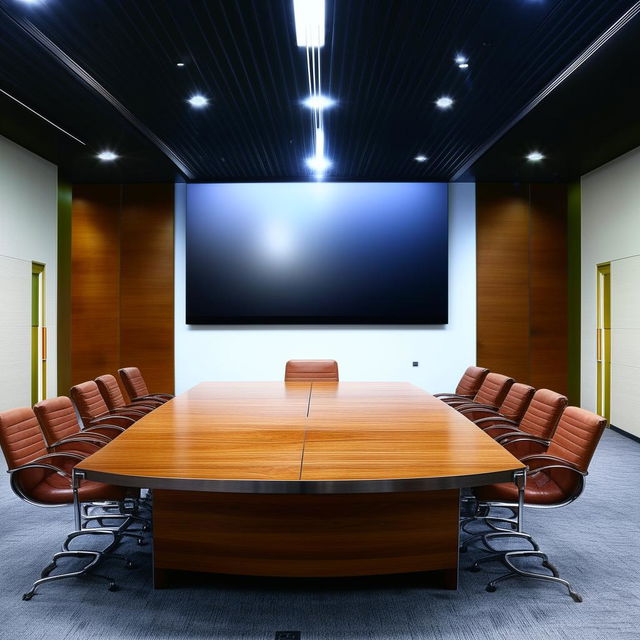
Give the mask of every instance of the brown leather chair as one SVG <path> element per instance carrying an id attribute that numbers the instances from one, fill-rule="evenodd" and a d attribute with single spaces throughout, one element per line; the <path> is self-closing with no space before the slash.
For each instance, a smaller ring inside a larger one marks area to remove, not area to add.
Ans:
<path id="1" fill-rule="evenodd" d="M 285 372 L 285 381 L 302 381 L 335 382 L 339 381 L 338 368 L 338 363 L 334 360 L 290 360 L 286 363 Z"/>
<path id="2" fill-rule="evenodd" d="M 572 598 L 577 601 L 583 600 L 567 581 L 560 578 L 556 569 L 528 534 L 522 535 L 522 517 L 521 506 L 540 508 L 562 507 L 576 500 L 583 492 L 590 462 L 607 424 L 606 418 L 577 407 L 567 407 L 563 412 L 546 454 L 534 454 L 521 459 L 527 466 L 527 479 L 522 498 L 516 484 L 504 483 L 475 488 L 474 492 L 478 502 L 478 511 L 484 521 L 492 521 L 491 510 L 495 508 L 511 508 L 516 516 L 512 523 L 518 531 L 496 530 L 474 536 L 475 539 L 481 539 L 492 554 L 479 560 L 472 566 L 472 570 L 479 570 L 482 562 L 500 559 L 510 571 L 487 584 L 487 591 L 495 591 L 497 583 L 517 576 L 527 577 L 560 583 L 567 587 Z M 529 538 L 534 550 L 497 551 L 487 542 L 499 538 L 512 536 Z M 520 557 L 540 557 L 544 567 L 551 571 L 551 575 L 521 570 L 513 564 L 513 560 Z M 502 523 L 507 519 L 497 518 Z M 469 539 L 463 547 L 469 544 Z"/>
<path id="3" fill-rule="evenodd" d="M 477 420 L 476 424 L 510 451 L 515 456 L 520 459 L 527 455 L 543 452 L 547 447 L 562 414 L 568 403 L 567 397 L 547 389 L 539 389 L 534 395 L 524 415 L 519 423 L 514 421 L 488 418 L 488 422 L 482 422 L 486 419 Z"/>
<path id="4" fill-rule="evenodd" d="M 130 409 L 119 409 L 109 410 L 96 383 L 92 380 L 73 386 L 70 390 L 70 396 L 78 411 L 84 427 L 97 426 L 103 423 L 114 424 L 126 428 L 145 415 L 145 411 Z"/>
<path id="5" fill-rule="evenodd" d="M 62 396 L 44 400 L 36 404 L 33 409 L 39 424 L 47 446 L 51 450 L 69 450 L 87 454 L 91 454 L 98 448 L 106 444 L 123 432 L 125 428 L 115 425 L 103 424 L 93 427 L 89 427 L 82 431 L 71 401 L 67 396 Z"/>
<path id="6" fill-rule="evenodd" d="M 520 383 L 514 383 L 511 387 L 498 409 L 494 409 L 487 407 L 482 407 L 471 405 L 467 408 L 461 407 L 456 408 L 471 421 L 475 421 L 487 417 L 493 417 L 497 420 L 508 420 L 512 421 L 516 424 L 520 422 L 534 395 L 535 389 L 531 386 Z"/>
<path id="7" fill-rule="evenodd" d="M 74 504 L 74 491 L 72 481 L 72 468 L 85 457 L 79 453 L 65 452 L 48 453 L 36 416 L 31 408 L 19 408 L 0 413 L 0 444 L 7 463 L 11 487 L 16 495 L 30 504 L 49 507 Z M 86 574 L 117 545 L 123 533 L 116 528 L 88 528 L 69 533 L 63 545 L 63 551 L 55 554 L 51 562 L 43 571 L 40 579 L 35 581 L 30 591 L 23 595 L 24 600 L 31 599 L 40 585 L 52 581 Z M 122 502 L 126 496 L 124 488 L 85 480 L 77 489 L 79 503 L 111 501 Z M 68 550 L 69 541 L 83 535 L 109 535 L 112 541 L 107 548 L 101 551 L 89 550 Z M 56 568 L 58 560 L 66 557 L 84 558 L 90 561 L 81 569 L 51 576 L 51 572 Z M 111 578 L 106 578 L 109 582 L 109 590 L 116 590 L 117 586 Z"/>
<path id="8" fill-rule="evenodd" d="M 163 403 L 158 400 L 150 399 L 146 401 L 138 401 L 128 404 L 126 402 L 115 377 L 109 373 L 96 378 L 95 382 L 100 392 L 109 411 L 120 409 L 132 409 L 141 411 L 147 413 Z"/>
<path id="9" fill-rule="evenodd" d="M 478 391 L 471 402 L 467 399 L 451 398 L 440 398 L 454 408 L 468 408 L 472 407 L 497 409 L 501 405 L 509 390 L 514 383 L 514 379 L 497 373 L 488 373 Z"/>
<path id="10" fill-rule="evenodd" d="M 456 397 L 460 399 L 466 399 L 470 400 L 474 398 L 484 380 L 489 373 L 489 369 L 475 366 L 470 366 L 465 371 L 458 384 L 454 393 L 437 393 L 435 396 L 443 399 Z"/>
<path id="11" fill-rule="evenodd" d="M 149 393 L 148 388 L 140 371 L 137 367 L 120 368 L 118 372 L 126 392 L 129 397 L 131 402 L 142 400 L 157 400 L 163 403 L 168 401 L 174 397 L 172 394 L 160 393 Z"/>

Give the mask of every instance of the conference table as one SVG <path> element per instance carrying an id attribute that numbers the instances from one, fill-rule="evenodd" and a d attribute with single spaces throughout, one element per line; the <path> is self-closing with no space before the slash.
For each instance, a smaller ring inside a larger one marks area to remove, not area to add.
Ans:
<path id="1" fill-rule="evenodd" d="M 458 569 L 459 500 L 461 488 L 511 481 L 525 466 L 455 409 L 410 383 L 364 382 L 265 382 L 247 383 L 203 382 L 146 415 L 108 444 L 75 467 L 80 478 L 153 490 L 153 563 L 155 588 L 165 587 L 174 571 L 286 577 L 329 577 L 437 571 L 445 587 L 456 588 Z"/>

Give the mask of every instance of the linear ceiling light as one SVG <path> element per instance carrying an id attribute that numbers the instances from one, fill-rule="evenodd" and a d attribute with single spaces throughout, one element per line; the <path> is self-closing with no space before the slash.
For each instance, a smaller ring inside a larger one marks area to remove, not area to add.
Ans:
<path id="1" fill-rule="evenodd" d="M 0 93 L 5 95 L 32 113 L 46 122 L 74 140 L 82 145 L 86 145 L 86 143 L 70 133 L 44 116 L 27 105 L 19 100 L 15 97 L 4 90 L 0 89 Z"/>
<path id="2" fill-rule="evenodd" d="M 298 47 L 316 48 L 323 47 L 325 43 L 325 0 L 293 0 L 297 43 Z"/>

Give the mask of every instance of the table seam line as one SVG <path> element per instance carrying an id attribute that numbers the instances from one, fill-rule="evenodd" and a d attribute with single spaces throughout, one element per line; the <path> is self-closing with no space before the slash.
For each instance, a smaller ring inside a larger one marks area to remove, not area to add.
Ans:
<path id="1" fill-rule="evenodd" d="M 310 383 L 306 417 L 305 415 L 304 431 L 302 447 L 302 451 L 298 481 L 302 480 L 303 467 L 305 451 L 306 447 L 307 425 L 309 416 L 311 399 L 312 395 L 313 386 L 313 382 Z"/>

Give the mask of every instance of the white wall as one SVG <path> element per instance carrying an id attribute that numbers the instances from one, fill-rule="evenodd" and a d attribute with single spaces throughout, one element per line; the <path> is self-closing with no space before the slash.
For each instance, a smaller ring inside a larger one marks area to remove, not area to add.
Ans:
<path id="1" fill-rule="evenodd" d="M 47 396 L 57 395 L 57 355 L 56 351 L 57 301 L 57 167 L 0 136 L 0 255 L 28 262 L 34 261 L 46 264 L 46 322 L 48 329 Z M 20 396 L 6 400 L 12 407 L 30 404 L 30 378 L 29 385 Z M 29 265 L 25 284 L 30 301 L 31 291 L 31 269 Z M 6 369 L 11 366 L 4 353 L 0 352 L 0 368 Z M 30 367 L 30 347 L 24 354 L 25 363 Z M 6 302 L 0 299 L 0 310 Z"/>
<path id="2" fill-rule="evenodd" d="M 610 419 L 612 424 L 640 437 L 640 256 L 611 261 L 611 404 Z"/>
<path id="3" fill-rule="evenodd" d="M 475 184 L 449 184 L 450 241 L 449 268 L 449 324 L 443 327 L 319 326 L 281 326 L 271 327 L 239 326 L 189 326 L 185 324 L 185 230 L 186 186 L 179 183 L 176 187 L 175 276 L 175 360 L 176 393 L 181 392 L 201 381 L 246 381 L 279 380 L 283 378 L 285 361 L 294 358 L 333 358 L 338 361 L 341 379 L 347 381 L 408 381 L 434 392 L 454 389 L 462 372 L 476 357 Z M 419 368 L 411 367 L 414 360 L 419 362 Z"/>
<path id="4" fill-rule="evenodd" d="M 596 406 L 596 264 L 620 260 L 640 254 L 640 147 L 582 177 L 581 182 L 581 215 L 582 219 L 581 246 L 582 259 L 581 263 L 581 404 L 585 409 L 595 410 Z M 624 429 L 628 427 L 615 421 L 614 392 L 612 396 L 612 423 Z M 612 282 L 615 289 L 615 267 L 612 263 Z M 612 311 L 615 312 L 615 302 L 612 300 Z M 612 391 L 615 383 L 612 379 Z"/>

